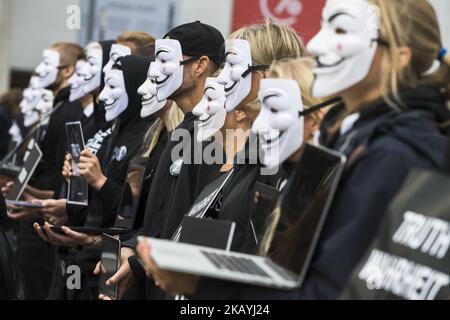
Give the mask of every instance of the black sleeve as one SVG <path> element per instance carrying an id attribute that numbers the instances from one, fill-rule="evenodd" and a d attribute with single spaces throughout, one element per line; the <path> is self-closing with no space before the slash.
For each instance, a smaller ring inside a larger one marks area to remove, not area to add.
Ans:
<path id="1" fill-rule="evenodd" d="M 120 201 L 123 188 L 123 186 L 116 183 L 112 179 L 108 178 L 106 182 L 100 190 L 98 194 L 103 206 L 103 209 L 107 212 L 116 212 L 119 205 L 120 205 Z"/>
<path id="2" fill-rule="evenodd" d="M 4 199 L 2 194 L 0 191 L 0 225 L 4 224 L 6 222 L 7 218 L 7 211 Z"/>
<path id="3" fill-rule="evenodd" d="M 0 119 L 0 161 L 7 154 L 8 146 L 11 139 L 10 135 L 9 134 L 9 127 L 6 122 L 1 119 L 1 116 Z"/>

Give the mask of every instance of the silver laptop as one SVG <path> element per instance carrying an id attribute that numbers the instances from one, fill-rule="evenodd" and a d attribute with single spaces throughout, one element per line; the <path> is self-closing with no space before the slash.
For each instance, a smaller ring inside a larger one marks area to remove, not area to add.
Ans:
<path id="1" fill-rule="evenodd" d="M 237 282 L 283 289 L 292 289 L 301 286 L 306 275 L 337 187 L 347 159 L 343 155 L 322 147 L 313 146 L 309 144 L 305 146 L 304 152 L 293 176 L 285 187 L 280 205 L 281 215 L 270 242 L 270 247 L 266 256 L 261 256 L 237 253 L 180 243 L 150 238 L 142 238 L 141 241 L 149 241 L 151 246 L 151 255 L 155 262 L 163 269 Z"/>

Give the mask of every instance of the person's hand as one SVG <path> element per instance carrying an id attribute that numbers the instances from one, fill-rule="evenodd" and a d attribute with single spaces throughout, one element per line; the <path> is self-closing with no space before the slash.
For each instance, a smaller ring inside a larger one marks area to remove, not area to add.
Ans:
<path id="1" fill-rule="evenodd" d="M 1 191 L 3 195 L 4 196 L 8 195 L 10 193 L 14 186 L 14 181 L 8 181 L 1 189 Z"/>
<path id="2" fill-rule="evenodd" d="M 67 200 L 65 199 L 57 199 L 59 200 L 51 199 L 41 200 L 38 203 L 42 204 L 43 208 L 38 210 L 37 211 L 44 216 L 45 220 L 49 222 L 50 224 L 55 225 L 62 225 L 66 224 L 68 220 L 68 216 L 66 208 Z"/>
<path id="3" fill-rule="evenodd" d="M 15 221 L 34 220 L 41 218 L 40 214 L 35 210 L 37 209 L 27 208 L 23 208 L 10 205 L 7 206 L 8 210 L 8 218 Z"/>
<path id="4" fill-rule="evenodd" d="M 166 292 L 174 296 L 178 294 L 192 295 L 196 292 L 200 277 L 195 275 L 164 270 L 160 269 L 151 257 L 151 251 L 150 246 L 147 240 L 140 242 L 137 248 L 138 254 L 144 264 L 148 276 L 151 276 L 154 280 L 156 285 Z"/>
<path id="5" fill-rule="evenodd" d="M 70 153 L 67 153 L 65 157 L 65 159 L 63 167 L 62 174 L 66 181 L 68 183 L 72 175 L 72 157 Z"/>
<path id="6" fill-rule="evenodd" d="M 65 226 L 61 227 L 64 234 L 62 234 L 55 232 L 51 229 L 52 225 L 45 221 L 44 228 L 42 228 L 38 223 L 34 223 L 33 226 L 40 237 L 45 241 L 52 244 L 57 245 L 72 247 L 85 246 L 91 245 L 92 238 L 90 235 L 76 232 Z"/>
<path id="7" fill-rule="evenodd" d="M 134 279 L 133 274 L 130 267 L 128 262 L 128 258 L 135 255 L 135 251 L 130 248 L 123 247 L 121 250 L 120 262 L 120 266 L 117 272 L 110 278 L 106 281 L 106 285 L 109 286 L 116 284 L 118 285 L 118 299 L 120 300 L 128 290 L 132 284 Z M 94 271 L 94 274 L 97 275 L 103 274 L 106 272 L 101 262 L 98 262 Z M 111 298 L 104 294 L 99 294 L 99 300 L 111 300 Z"/>
<path id="8" fill-rule="evenodd" d="M 100 190 L 106 182 L 107 178 L 103 175 L 99 161 L 97 157 L 93 155 L 91 151 L 86 149 L 81 152 L 80 161 L 78 166 L 80 170 L 80 175 L 86 177 L 89 184 L 97 190 Z"/>

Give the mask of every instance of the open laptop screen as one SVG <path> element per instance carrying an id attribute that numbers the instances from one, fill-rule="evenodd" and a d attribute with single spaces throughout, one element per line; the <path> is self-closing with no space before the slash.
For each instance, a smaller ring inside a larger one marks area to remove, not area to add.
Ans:
<path id="1" fill-rule="evenodd" d="M 345 156 L 327 149 L 306 144 L 302 156 L 293 175 L 284 190 L 278 210 L 278 217 L 271 241 L 270 249 L 268 253 L 270 258 L 275 262 L 293 273 L 303 277 L 307 270 L 331 203 L 345 163 Z"/>

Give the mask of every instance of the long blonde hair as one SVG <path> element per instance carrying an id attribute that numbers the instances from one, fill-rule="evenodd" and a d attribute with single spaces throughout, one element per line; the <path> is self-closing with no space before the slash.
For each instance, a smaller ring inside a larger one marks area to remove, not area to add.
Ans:
<path id="1" fill-rule="evenodd" d="M 304 108 L 307 109 L 315 105 L 319 104 L 321 100 L 313 97 L 311 93 L 312 91 L 312 85 L 314 80 L 313 67 L 313 59 L 304 57 L 306 58 L 289 59 L 285 59 L 273 62 L 268 73 L 268 77 L 272 78 L 291 79 L 297 81 L 301 89 L 301 91 Z M 312 118 L 317 121 L 320 121 L 319 111 L 306 116 Z"/>
<path id="2" fill-rule="evenodd" d="M 247 40 L 250 44 L 252 60 L 253 65 L 271 65 L 275 60 L 289 59 L 293 59 L 307 56 L 304 43 L 293 28 L 286 24 L 276 23 L 269 19 L 267 19 L 262 23 L 255 24 L 241 28 L 231 34 L 227 39 L 240 39 Z M 246 106 L 250 112 L 259 112 L 259 104 L 257 98 Z M 256 71 L 261 73 L 263 71 Z"/>
<path id="3" fill-rule="evenodd" d="M 152 125 L 147 132 L 144 139 L 144 147 L 143 156 L 148 157 L 154 149 L 158 142 L 161 134 L 164 128 L 163 121 L 158 117 Z M 179 108 L 175 102 L 171 101 L 172 104 L 167 112 L 169 112 L 168 117 L 168 123 L 166 129 L 169 133 L 173 131 L 184 119 L 184 115 L 180 108 Z"/>
<path id="4" fill-rule="evenodd" d="M 389 46 L 380 46 L 384 53 L 382 60 L 382 93 L 385 100 L 391 105 L 401 107 L 402 103 L 399 93 L 402 88 L 414 88 L 420 85 L 430 85 L 442 89 L 443 97 L 450 99 L 450 56 L 448 55 L 443 59 L 438 70 L 430 75 L 425 75 L 431 68 L 437 59 L 440 51 L 443 46 L 439 24 L 435 11 L 430 3 L 426 0 L 369 0 L 373 4 L 379 8 L 381 26 L 380 36 Z M 412 54 L 412 59 L 408 66 L 403 69 L 399 68 L 399 60 L 398 49 L 403 46 L 411 48 Z"/>
<path id="5" fill-rule="evenodd" d="M 229 39 L 242 39 L 247 40 L 250 44 L 253 65 L 270 65 L 273 61 L 277 60 L 302 57 L 306 55 L 306 50 L 304 44 L 294 29 L 286 24 L 275 23 L 269 19 L 266 19 L 264 23 L 259 23 L 244 27 L 232 33 L 229 37 Z"/>

